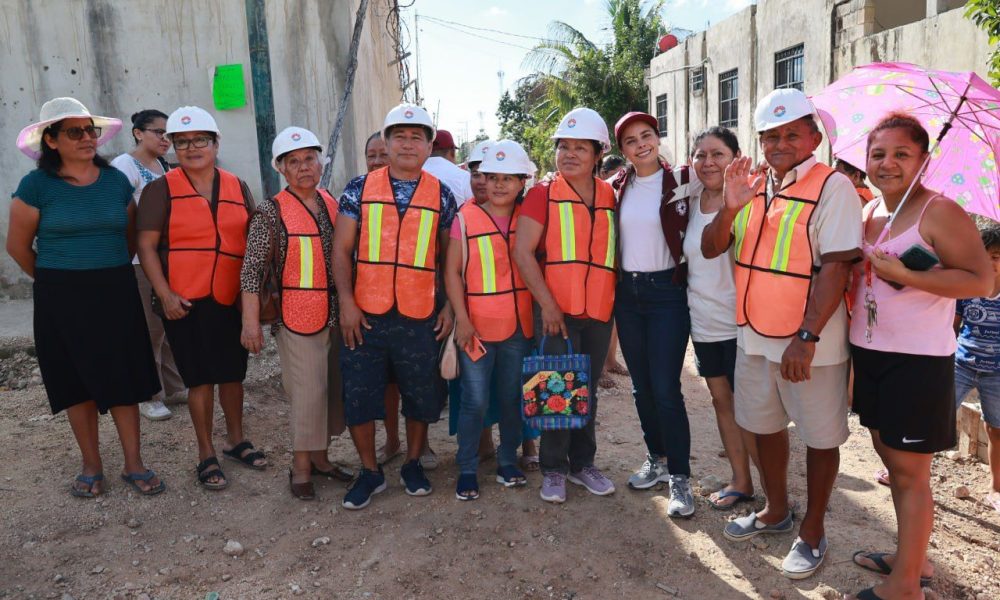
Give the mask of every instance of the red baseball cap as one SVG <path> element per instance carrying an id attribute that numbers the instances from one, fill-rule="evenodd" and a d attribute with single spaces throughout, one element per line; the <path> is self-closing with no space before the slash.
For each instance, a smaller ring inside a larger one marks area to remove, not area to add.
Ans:
<path id="1" fill-rule="evenodd" d="M 448 130 L 438 129 L 433 144 L 433 150 L 449 150 L 457 148 L 454 142 L 452 134 Z"/>
<path id="2" fill-rule="evenodd" d="M 638 121 L 649 124 L 659 134 L 657 118 L 647 113 L 636 111 L 632 111 L 622 116 L 615 125 L 614 130 L 616 142 L 619 146 L 621 145 L 620 136 L 623 130 L 630 124 Z"/>

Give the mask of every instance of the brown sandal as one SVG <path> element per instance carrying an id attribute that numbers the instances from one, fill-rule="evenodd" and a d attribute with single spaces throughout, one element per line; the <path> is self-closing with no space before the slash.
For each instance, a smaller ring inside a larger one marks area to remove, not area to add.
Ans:
<path id="1" fill-rule="evenodd" d="M 315 490 L 313 482 L 309 481 L 304 483 L 294 483 L 293 478 L 293 471 L 289 468 L 289 484 L 292 495 L 301 500 L 313 500 L 315 497 Z"/>

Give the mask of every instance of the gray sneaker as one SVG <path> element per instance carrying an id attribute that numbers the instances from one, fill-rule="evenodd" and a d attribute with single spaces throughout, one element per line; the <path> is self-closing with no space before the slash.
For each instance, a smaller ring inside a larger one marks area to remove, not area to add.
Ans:
<path id="1" fill-rule="evenodd" d="M 668 504 L 667 513 L 668 517 L 678 517 L 689 518 L 694 514 L 695 510 L 694 498 L 692 493 L 688 476 L 687 475 L 669 475 L 669 481 L 670 499 Z"/>
<path id="2" fill-rule="evenodd" d="M 803 579 L 809 577 L 819 568 L 823 561 L 828 547 L 827 540 L 825 536 L 820 540 L 818 548 L 813 548 L 800 538 L 796 538 L 790 551 L 783 561 L 782 566 L 782 573 L 787 577 L 793 579 Z"/>
<path id="3" fill-rule="evenodd" d="M 661 481 L 664 482 L 669 480 L 669 476 L 664 465 L 659 462 L 657 458 L 647 454 L 646 459 L 638 471 L 631 475 L 628 480 L 627 484 L 631 489 L 643 490 L 651 488 Z"/>
<path id="4" fill-rule="evenodd" d="M 746 516 L 738 518 L 728 523 L 724 529 L 723 533 L 725 537 L 733 541 L 744 541 L 761 534 L 770 534 L 785 533 L 791 531 L 794 526 L 793 514 L 789 512 L 785 519 L 774 525 L 768 525 L 758 520 L 756 513 L 752 513 Z"/>

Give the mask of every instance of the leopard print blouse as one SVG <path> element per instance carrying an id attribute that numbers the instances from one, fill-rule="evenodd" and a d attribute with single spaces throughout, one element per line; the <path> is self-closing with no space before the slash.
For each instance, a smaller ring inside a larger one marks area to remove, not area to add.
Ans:
<path id="1" fill-rule="evenodd" d="M 278 207 L 272 198 L 262 203 L 251 217 L 244 260 L 240 279 L 242 291 L 256 294 L 260 293 L 268 256 L 271 252 L 272 237 L 277 238 L 278 247 L 274 257 L 276 273 L 282 273 L 287 251 L 287 236 L 284 227 L 280 227 Z M 328 280 L 333 289 L 332 244 L 334 226 L 326 210 L 320 210 L 317 219 L 324 256 L 328 259 L 326 266 Z M 328 327 L 337 327 L 339 323 L 337 296 L 335 290 L 330 296 Z M 272 326 L 271 331 L 274 335 L 282 323 L 279 315 L 279 321 Z M 324 206 L 321 199 L 319 205 Z"/>

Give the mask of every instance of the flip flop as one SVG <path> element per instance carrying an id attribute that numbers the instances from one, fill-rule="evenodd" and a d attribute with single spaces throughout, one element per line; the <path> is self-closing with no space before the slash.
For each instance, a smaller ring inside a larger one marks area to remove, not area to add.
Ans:
<path id="1" fill-rule="evenodd" d="M 854 595 L 857 600 L 884 600 L 874 592 L 874 588 L 867 588 Z"/>
<path id="2" fill-rule="evenodd" d="M 152 479 L 156 477 L 156 473 L 152 470 L 148 469 L 143 473 L 124 473 L 120 476 L 122 480 L 133 487 L 138 494 L 149 496 L 156 495 L 162 492 L 166 489 L 165 483 L 161 480 L 159 484 L 148 489 L 144 490 L 138 485 L 138 481 L 148 482 Z"/>
<path id="3" fill-rule="evenodd" d="M 744 502 L 754 502 L 756 497 L 734 490 L 729 491 L 718 494 L 715 500 L 709 499 L 709 503 L 713 509 L 724 511 L 728 511 L 733 509 L 738 504 Z M 737 498 L 733 502 L 726 504 L 720 504 L 718 502 L 727 498 Z"/>
<path id="4" fill-rule="evenodd" d="M 852 561 L 856 565 L 864 569 L 883 575 L 887 576 L 891 574 L 892 568 L 883 558 L 891 553 L 879 552 L 869 552 L 862 550 L 858 550 L 852 556 Z M 856 560 L 859 556 L 866 558 L 877 566 L 874 568 L 860 563 Z M 933 578 L 920 576 L 920 583 L 922 587 L 926 587 L 932 582 Z M 858 598 L 862 598 L 859 594 Z M 877 598 L 877 595 L 872 597 Z"/>
<path id="5" fill-rule="evenodd" d="M 222 450 L 225 457 L 240 463 L 254 470 L 264 470 L 268 464 L 260 465 L 256 465 L 255 461 L 262 459 L 266 459 L 266 455 L 262 452 L 255 449 L 254 445 L 248 440 L 244 440 L 229 450 Z M 246 454 L 242 454 L 247 450 L 253 450 Z"/>
<path id="6" fill-rule="evenodd" d="M 983 500 L 986 505 L 992 507 L 996 512 L 1000 513 L 1000 492 L 992 492 L 986 495 Z"/>
<path id="7" fill-rule="evenodd" d="M 71 486 L 70 492 L 72 496 L 84 498 L 93 498 L 100 494 L 94 494 L 91 490 L 96 482 L 105 480 L 102 472 L 91 476 L 80 474 L 75 479 L 76 482 L 82 483 L 88 486 L 87 490 L 80 489 L 74 486 Z"/>
<path id="8" fill-rule="evenodd" d="M 884 468 L 873 473 L 873 477 L 877 483 L 886 486 L 890 486 L 889 471 Z"/>

